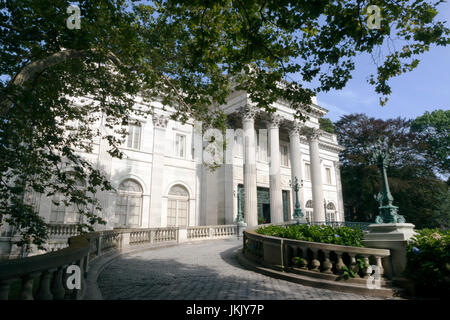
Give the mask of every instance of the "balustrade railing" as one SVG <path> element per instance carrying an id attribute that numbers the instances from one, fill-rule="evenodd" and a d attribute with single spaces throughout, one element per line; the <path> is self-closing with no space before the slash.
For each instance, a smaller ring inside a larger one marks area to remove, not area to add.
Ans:
<path id="1" fill-rule="evenodd" d="M 78 235 L 79 233 L 77 229 L 77 225 L 73 224 L 50 224 L 48 230 L 48 234 L 50 239 L 54 237 L 69 237 Z"/>
<path id="2" fill-rule="evenodd" d="M 203 226 L 187 227 L 187 240 L 193 240 L 212 239 L 229 237 L 237 235 L 237 225 L 218 225 L 214 226 Z"/>
<path id="3" fill-rule="evenodd" d="M 391 275 L 389 256 L 391 250 L 360 247 L 355 247 L 313 242 L 285 239 L 257 234 L 253 231 L 245 231 L 243 240 L 244 254 L 248 257 L 260 263 L 274 266 L 285 270 L 298 271 L 305 270 L 324 274 L 333 275 L 335 279 L 343 275 L 344 271 L 351 270 L 355 279 L 367 279 L 375 270 L 381 279 L 384 275 Z M 376 266 L 376 270 L 371 266 Z"/>
<path id="4" fill-rule="evenodd" d="M 136 229 L 130 230 L 130 239 L 129 244 L 134 245 L 146 243 L 155 243 L 173 241 L 178 241 L 178 228 L 172 227 L 168 227 L 166 228 L 156 228 L 140 229 Z"/>
<path id="5" fill-rule="evenodd" d="M 89 270 L 89 265 L 92 260 L 111 250 L 116 250 L 120 252 L 125 252 L 143 244 L 176 243 L 194 239 L 225 238 L 236 234 L 235 225 L 223 226 L 191 227 L 185 229 L 183 238 L 180 237 L 180 228 L 176 227 L 140 229 L 118 229 L 96 232 L 68 237 L 68 247 L 59 250 L 19 259 L 0 261 L 0 300 L 17 299 L 40 299 L 44 300 L 79 299 L 84 295 L 86 283 L 85 279 Z M 81 289 L 69 288 L 67 281 L 71 274 L 66 271 L 72 264 L 79 267 L 81 275 Z M 51 236 L 67 236 L 76 232 L 72 225 L 53 225 L 50 232 Z"/>

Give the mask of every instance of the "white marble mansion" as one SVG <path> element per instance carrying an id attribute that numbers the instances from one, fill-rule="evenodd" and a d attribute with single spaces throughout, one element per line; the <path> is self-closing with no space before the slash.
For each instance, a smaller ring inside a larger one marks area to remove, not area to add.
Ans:
<path id="1" fill-rule="evenodd" d="M 155 101 L 152 105 L 155 111 L 153 118 L 135 118 L 137 124 L 128 126 L 128 134 L 122 149 L 125 155 L 123 159 L 111 158 L 107 152 L 107 142 L 100 138 L 94 142 L 94 152 L 83 155 L 101 168 L 117 191 L 98 194 L 103 208 L 101 214 L 108 224 L 98 229 L 111 229 L 115 227 L 142 228 L 174 226 L 193 226 L 235 224 L 238 212 L 242 213 L 248 226 L 271 222 L 276 223 L 292 220 L 296 200 L 291 181 L 296 177 L 300 183 L 299 198 L 301 209 L 309 221 L 344 221 L 344 215 L 338 153 L 343 149 L 337 142 L 336 136 L 319 129 L 319 119 L 328 112 L 313 99 L 307 122 L 301 124 L 294 119 L 294 111 L 281 101 L 275 104 L 277 111 L 270 116 L 254 106 L 246 92 L 234 92 L 228 97 L 226 105 L 220 106 L 229 117 L 228 127 L 244 134 L 229 134 L 225 137 L 227 144 L 224 154 L 224 164 L 212 172 L 204 163 L 201 130 L 196 130 L 197 123 L 190 121 L 184 124 L 169 119 L 170 109 Z M 77 222 L 77 209 L 71 206 L 55 205 L 54 200 L 60 200 L 57 195 L 52 198 L 34 195 L 34 201 L 40 215 L 50 224 L 72 224 Z M 137 100 L 137 105 L 144 107 L 142 100 Z M 98 123 L 105 131 L 103 123 Z"/>

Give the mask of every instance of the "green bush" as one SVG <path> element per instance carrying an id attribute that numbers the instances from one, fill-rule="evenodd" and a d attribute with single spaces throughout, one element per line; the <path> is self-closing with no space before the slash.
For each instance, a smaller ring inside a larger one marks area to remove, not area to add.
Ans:
<path id="1" fill-rule="evenodd" d="M 363 247 L 363 231 L 358 228 L 343 227 L 319 226 L 303 224 L 298 225 L 282 226 L 270 226 L 258 228 L 256 232 L 260 234 L 285 238 L 290 239 L 306 241 L 325 243 L 350 246 Z"/>
<path id="2" fill-rule="evenodd" d="M 437 229 L 424 229 L 422 230 L 417 230 L 417 234 L 407 246 L 407 264 L 404 275 L 414 281 L 416 286 L 416 294 L 426 296 L 450 297 L 450 230 L 445 231 Z"/>

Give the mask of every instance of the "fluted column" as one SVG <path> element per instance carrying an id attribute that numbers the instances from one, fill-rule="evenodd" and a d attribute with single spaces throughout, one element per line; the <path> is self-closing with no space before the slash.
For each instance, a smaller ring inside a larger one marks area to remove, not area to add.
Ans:
<path id="1" fill-rule="evenodd" d="M 290 150 L 291 172 L 291 180 L 293 185 L 296 176 L 300 184 L 302 179 L 303 179 L 301 171 L 301 160 L 300 137 L 300 130 L 301 126 L 298 122 L 293 122 L 289 128 Z M 304 211 L 304 196 L 302 190 L 300 190 L 299 195 L 300 207 L 303 213 Z M 296 203 L 295 194 L 294 188 L 293 186 L 292 191 L 293 207 L 295 207 L 295 201 Z"/>
<path id="2" fill-rule="evenodd" d="M 279 132 L 279 127 L 283 117 L 273 114 L 268 122 L 269 145 L 270 149 L 270 159 L 269 176 L 270 190 L 269 188 L 270 196 L 270 207 L 271 223 L 283 223 L 283 212 L 282 193 L 280 171 L 280 155 Z"/>
<path id="3" fill-rule="evenodd" d="M 244 144 L 244 205 L 245 203 L 244 210 L 245 221 L 249 227 L 258 225 L 257 198 L 256 162 L 256 147 L 255 138 L 254 121 L 256 114 L 256 108 L 249 105 L 247 105 L 240 110 L 242 114 L 243 118 Z"/>
<path id="4" fill-rule="evenodd" d="M 337 217 L 338 221 L 343 221 L 345 220 L 344 213 L 344 207 L 343 198 L 342 187 L 340 169 L 340 162 L 335 160 L 334 164 L 336 179 L 336 184 L 338 196 L 338 204 L 339 216 Z"/>
<path id="5" fill-rule="evenodd" d="M 310 152 L 311 179 L 312 186 L 313 206 L 314 221 L 325 221 L 324 200 L 323 191 L 322 176 L 320 163 L 319 148 L 319 141 L 318 141 L 320 133 L 319 129 L 312 128 L 308 128 L 307 135 L 306 133 L 308 139 Z"/>

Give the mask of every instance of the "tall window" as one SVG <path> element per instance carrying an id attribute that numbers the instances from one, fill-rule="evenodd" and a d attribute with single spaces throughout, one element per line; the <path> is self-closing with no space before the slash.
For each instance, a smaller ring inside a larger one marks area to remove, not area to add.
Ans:
<path id="1" fill-rule="evenodd" d="M 283 166 L 287 167 L 289 165 L 288 158 L 289 160 L 288 153 L 288 146 L 286 145 L 280 145 L 280 164 Z"/>
<path id="2" fill-rule="evenodd" d="M 181 134 L 178 134 L 177 132 L 175 139 L 175 152 L 176 156 L 180 157 L 185 158 L 186 148 L 186 136 Z"/>
<path id="3" fill-rule="evenodd" d="M 305 163 L 305 180 L 310 181 L 311 181 L 311 170 L 310 165 L 309 163 Z"/>
<path id="4" fill-rule="evenodd" d="M 306 216 L 306 220 L 309 222 L 310 222 L 314 219 L 312 219 L 313 213 L 313 204 L 312 200 L 308 200 L 305 205 Z"/>
<path id="5" fill-rule="evenodd" d="M 331 184 L 330 185 L 332 184 L 331 172 L 331 168 L 327 167 L 325 168 L 326 172 L 326 178 L 327 184 Z"/>
<path id="6" fill-rule="evenodd" d="M 329 202 L 326 207 L 326 215 L 327 221 L 331 221 L 332 222 L 336 221 L 336 209 L 335 205 L 331 202 Z"/>
<path id="7" fill-rule="evenodd" d="M 258 149 L 257 147 L 258 160 L 263 162 L 267 162 L 268 160 L 268 152 L 267 148 L 268 144 L 267 137 L 267 130 L 263 129 L 262 129 L 260 130 L 259 130 L 256 136 L 257 138 L 257 143 Z"/>
<path id="8" fill-rule="evenodd" d="M 188 226 L 188 221 L 189 195 L 187 189 L 180 185 L 175 185 L 170 189 L 169 194 L 168 202 L 167 221 L 167 226 Z"/>
<path id="9" fill-rule="evenodd" d="M 64 195 L 60 193 L 56 193 L 51 200 L 51 210 L 49 223 L 58 224 L 72 224 L 79 223 L 81 218 L 79 212 L 79 208 L 76 204 L 70 203 L 66 205 L 65 201 L 70 201 Z M 75 188 L 80 191 L 84 191 L 85 185 L 81 180 L 75 180 Z"/>
<path id="10" fill-rule="evenodd" d="M 115 214 L 117 218 L 117 226 L 122 227 L 138 227 L 140 223 L 142 204 L 142 189 L 140 185 L 136 182 L 129 179 L 122 182 L 119 187 L 116 202 L 116 209 Z"/>
<path id="11" fill-rule="evenodd" d="M 126 146 L 129 148 L 136 149 L 140 150 L 141 130 L 141 126 L 138 124 L 133 124 L 128 126 L 128 134 L 126 140 Z"/>

